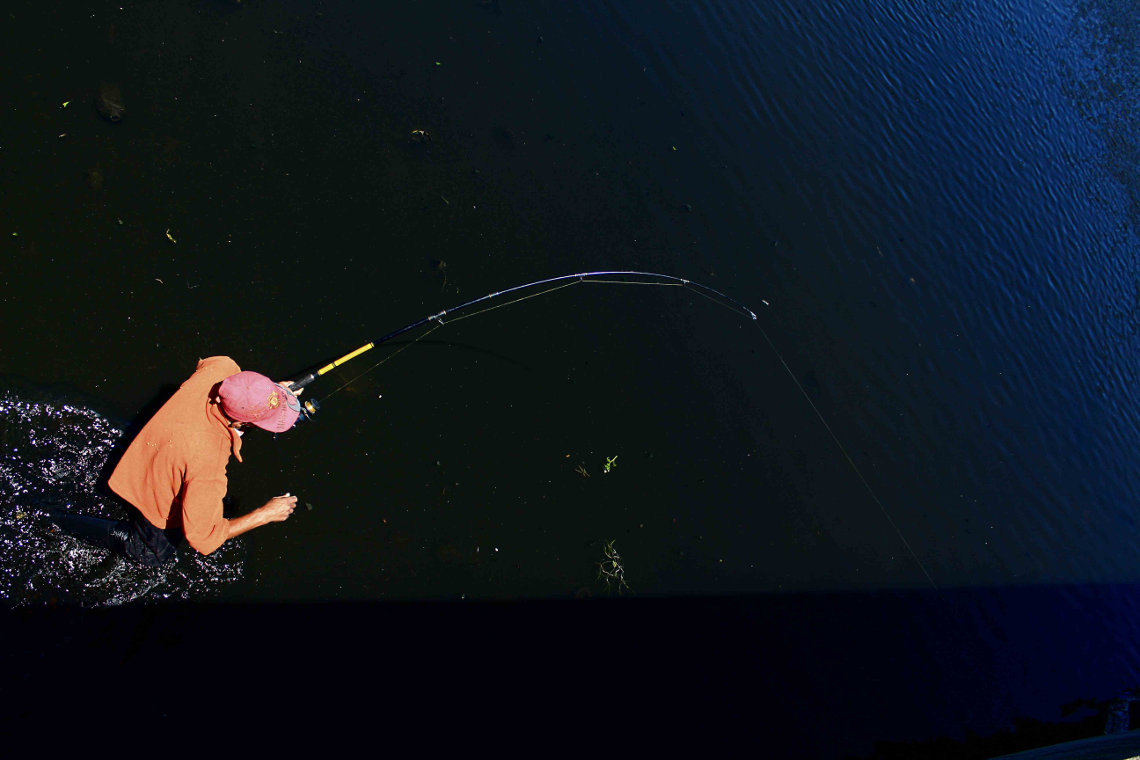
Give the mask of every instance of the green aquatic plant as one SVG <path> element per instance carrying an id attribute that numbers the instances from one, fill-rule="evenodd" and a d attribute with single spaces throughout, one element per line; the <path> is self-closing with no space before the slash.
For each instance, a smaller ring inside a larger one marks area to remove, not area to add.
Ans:
<path id="1" fill-rule="evenodd" d="M 618 594 L 629 588 L 624 576 L 624 566 L 620 555 L 614 546 L 615 541 L 611 540 L 603 546 L 604 559 L 599 564 L 598 579 L 603 581 L 608 589 L 616 588 Z"/>

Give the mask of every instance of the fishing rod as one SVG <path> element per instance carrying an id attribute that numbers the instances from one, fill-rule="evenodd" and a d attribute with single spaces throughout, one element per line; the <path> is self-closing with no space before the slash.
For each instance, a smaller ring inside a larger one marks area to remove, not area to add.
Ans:
<path id="1" fill-rule="evenodd" d="M 465 318 L 581 283 L 686 287 L 755 320 L 757 315 L 738 301 L 716 289 L 687 279 L 660 273 L 625 270 L 612 270 L 575 273 L 534 281 L 491 293 L 419 319 L 358 348 L 331 362 L 289 383 L 288 388 L 296 393 L 324 375 L 376 347 L 412 330 L 434 322 L 437 328 L 458 318 Z M 515 299 L 479 310 L 461 317 L 455 317 L 473 308 L 512 294 L 518 295 Z M 302 402 L 302 413 L 309 419 L 319 411 L 320 405 L 314 398 Z"/>
<path id="2" fill-rule="evenodd" d="M 480 314 L 490 310 L 533 298 L 581 283 L 672 286 L 687 288 L 742 315 L 747 315 L 754 322 L 786 372 L 829 435 L 931 586 L 939 588 L 928 570 L 835 432 L 764 329 L 759 324 L 757 314 L 735 299 L 709 286 L 672 275 L 650 272 L 613 270 L 576 273 L 535 281 L 492 293 L 422 318 L 358 348 L 328 364 L 290 383 L 287 387 L 297 392 L 327 373 L 377 346 L 424 325 L 434 323 L 433 330 L 445 325 L 444 316 L 450 322 Z M 309 420 L 320 408 L 315 398 L 302 403 L 302 415 Z M 469 313 L 464 313 L 477 306 L 511 294 L 518 297 Z M 337 392 L 378 367 L 398 352 L 391 354 L 333 392 Z M 414 343 L 424 337 L 429 332 L 416 338 Z"/>

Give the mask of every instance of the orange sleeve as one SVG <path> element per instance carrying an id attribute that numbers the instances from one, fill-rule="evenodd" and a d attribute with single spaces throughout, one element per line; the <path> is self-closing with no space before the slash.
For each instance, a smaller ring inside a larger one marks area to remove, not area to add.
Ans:
<path id="1" fill-rule="evenodd" d="M 212 466 L 195 463 L 187 471 L 182 494 L 182 517 L 184 534 L 191 547 L 203 554 L 211 554 L 229 537 L 229 522 L 223 515 L 223 499 L 227 491 L 228 483 L 225 473 L 225 462 L 220 462 Z"/>

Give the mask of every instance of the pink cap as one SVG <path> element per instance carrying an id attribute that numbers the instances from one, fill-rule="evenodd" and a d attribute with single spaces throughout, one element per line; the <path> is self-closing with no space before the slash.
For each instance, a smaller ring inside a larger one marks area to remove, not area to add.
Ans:
<path id="1" fill-rule="evenodd" d="M 300 404 L 292 393 L 263 375 L 249 371 L 242 371 L 223 380 L 218 393 L 223 412 L 233 420 L 252 424 L 267 431 L 278 433 L 292 428 L 300 413 Z"/>

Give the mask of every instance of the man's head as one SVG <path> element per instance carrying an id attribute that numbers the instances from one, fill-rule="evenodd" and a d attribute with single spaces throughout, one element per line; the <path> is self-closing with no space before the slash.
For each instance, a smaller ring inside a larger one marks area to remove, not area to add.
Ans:
<path id="1" fill-rule="evenodd" d="M 291 428 L 300 415 L 300 404 L 294 395 L 287 389 L 275 383 L 265 376 L 254 372 L 244 371 L 228 377 L 219 385 L 218 400 L 224 414 L 236 422 L 252 424 L 270 432 L 279 433 Z"/>

